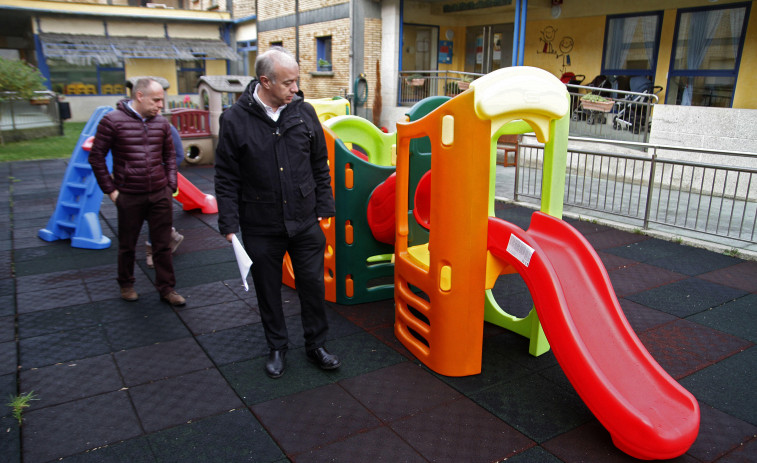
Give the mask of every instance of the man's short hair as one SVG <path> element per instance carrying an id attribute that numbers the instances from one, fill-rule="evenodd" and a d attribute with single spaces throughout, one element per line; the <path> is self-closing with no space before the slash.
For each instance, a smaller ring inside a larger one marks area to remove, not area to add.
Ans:
<path id="1" fill-rule="evenodd" d="M 146 90 L 149 90 L 153 83 L 158 83 L 156 80 L 149 77 L 144 77 L 137 79 L 134 85 L 133 92 L 134 96 L 138 92 L 146 93 Z"/>
<path id="2" fill-rule="evenodd" d="M 257 57 L 255 63 L 255 70 L 258 80 L 261 76 L 265 76 L 275 84 L 276 78 L 274 70 L 276 64 L 289 65 L 296 65 L 297 62 L 294 56 L 287 50 L 280 46 L 274 46 Z"/>

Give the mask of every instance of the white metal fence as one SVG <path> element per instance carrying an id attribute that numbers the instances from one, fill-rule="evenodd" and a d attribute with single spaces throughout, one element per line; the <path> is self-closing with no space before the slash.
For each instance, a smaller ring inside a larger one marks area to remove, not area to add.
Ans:
<path id="1" fill-rule="evenodd" d="M 564 205 L 626 218 L 626 222 L 648 229 L 653 224 L 717 236 L 757 245 L 757 167 L 757 153 L 730 152 L 644 144 L 636 144 L 637 155 L 602 149 L 575 148 L 576 143 L 571 143 L 568 153 L 564 199 Z M 540 200 L 542 179 L 543 145 L 532 143 L 522 143 L 519 148 L 514 195 L 516 200 Z M 686 160 L 703 155 L 717 162 L 707 162 Z M 614 146 L 612 142 L 602 141 L 609 147 Z M 583 140 L 570 137 L 573 142 Z M 677 153 L 674 160 L 670 153 Z"/>

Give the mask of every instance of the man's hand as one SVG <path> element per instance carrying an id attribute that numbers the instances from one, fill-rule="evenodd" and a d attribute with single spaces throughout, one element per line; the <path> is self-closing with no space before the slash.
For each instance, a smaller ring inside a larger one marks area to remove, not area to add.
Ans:
<path id="1" fill-rule="evenodd" d="M 119 191 L 117 190 L 115 190 L 110 193 L 109 194 L 110 199 L 115 203 L 118 196 L 119 196 Z"/>
<path id="2" fill-rule="evenodd" d="M 228 242 L 232 242 L 232 238 L 234 234 L 232 233 L 230 233 L 226 235 L 226 238 Z"/>

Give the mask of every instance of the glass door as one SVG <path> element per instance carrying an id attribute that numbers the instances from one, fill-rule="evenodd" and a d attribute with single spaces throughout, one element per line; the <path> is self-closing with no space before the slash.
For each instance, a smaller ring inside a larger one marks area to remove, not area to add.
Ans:
<path id="1" fill-rule="evenodd" d="M 466 52 L 465 71 L 485 74 L 497 69 L 510 66 L 512 61 L 513 24 L 495 24 L 497 25 L 469 26 L 466 31 Z"/>

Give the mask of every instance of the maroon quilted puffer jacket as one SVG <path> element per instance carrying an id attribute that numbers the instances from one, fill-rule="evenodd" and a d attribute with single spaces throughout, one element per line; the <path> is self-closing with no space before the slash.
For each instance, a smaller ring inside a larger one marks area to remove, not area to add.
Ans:
<path id="1" fill-rule="evenodd" d="M 125 104 L 129 100 L 125 99 L 118 102 L 116 110 L 108 113 L 101 119 L 89 157 L 90 164 L 100 187 L 106 195 L 117 189 L 123 193 L 139 194 L 157 191 L 168 186 L 175 192 L 177 185 L 176 158 L 172 140 L 170 124 L 167 119 L 159 115 L 144 121 Z M 113 175 L 109 173 L 106 163 L 106 157 L 109 150 L 113 156 Z"/>

